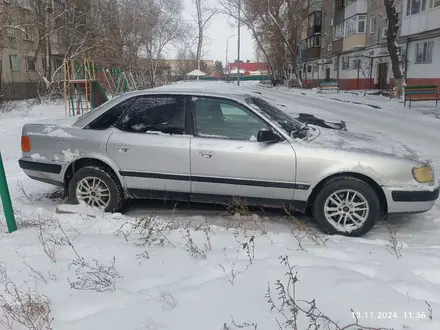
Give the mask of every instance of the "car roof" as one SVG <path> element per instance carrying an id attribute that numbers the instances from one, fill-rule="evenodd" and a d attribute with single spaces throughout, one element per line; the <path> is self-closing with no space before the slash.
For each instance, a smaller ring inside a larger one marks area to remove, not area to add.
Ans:
<path id="1" fill-rule="evenodd" d="M 237 99 L 242 100 L 254 96 L 249 93 L 249 90 L 244 90 L 239 86 L 234 85 L 223 82 L 215 82 L 205 81 L 203 82 L 181 82 L 148 89 L 125 93 L 124 95 L 128 97 L 134 96 L 156 94 L 170 94 L 193 95 L 221 97 Z"/>

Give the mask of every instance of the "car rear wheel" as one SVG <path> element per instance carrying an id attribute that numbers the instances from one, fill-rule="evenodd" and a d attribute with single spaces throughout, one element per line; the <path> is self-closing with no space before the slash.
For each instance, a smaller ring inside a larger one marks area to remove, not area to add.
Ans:
<path id="1" fill-rule="evenodd" d="M 376 223 L 380 215 L 380 201 L 374 189 L 369 185 L 363 181 L 356 178 L 348 177 L 339 177 L 328 180 L 318 193 L 315 199 L 313 207 L 313 213 L 323 231 L 330 234 L 339 234 L 347 236 L 362 236 L 372 229 Z"/>
<path id="2" fill-rule="evenodd" d="M 74 174 L 69 184 L 69 196 L 72 202 L 79 204 L 84 204 L 91 208 L 98 209 L 108 212 L 118 212 L 121 208 L 124 202 L 124 196 L 123 189 L 118 179 L 115 174 L 103 168 L 95 166 L 88 166 L 80 169 Z"/>

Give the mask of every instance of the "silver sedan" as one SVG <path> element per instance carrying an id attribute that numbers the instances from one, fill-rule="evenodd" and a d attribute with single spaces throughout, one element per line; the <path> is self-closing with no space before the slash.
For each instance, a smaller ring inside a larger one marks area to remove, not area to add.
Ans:
<path id="1" fill-rule="evenodd" d="M 117 212 L 128 198 L 221 203 L 226 203 L 236 197 L 246 203 L 265 206 L 285 207 L 312 214 L 325 233 L 360 236 L 368 232 L 380 218 L 389 214 L 426 212 L 431 209 L 439 195 L 439 186 L 431 163 L 404 145 L 370 136 L 326 128 L 298 121 L 259 96 L 233 90 L 217 91 L 188 86 L 183 88 L 167 87 L 123 94 L 81 117 L 71 125 L 25 124 L 22 131 L 22 156 L 19 163 L 24 172 L 33 179 L 64 187 L 73 202 L 86 204 L 110 212 Z"/>

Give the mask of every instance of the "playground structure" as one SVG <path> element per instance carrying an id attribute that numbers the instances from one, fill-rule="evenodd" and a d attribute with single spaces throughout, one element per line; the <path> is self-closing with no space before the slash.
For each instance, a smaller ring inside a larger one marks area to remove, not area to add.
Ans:
<path id="1" fill-rule="evenodd" d="M 119 68 L 109 68 L 95 67 L 94 61 L 89 59 L 86 59 L 81 63 L 75 60 L 68 60 L 63 63 L 65 112 L 67 116 L 72 116 L 81 115 L 94 109 L 109 100 L 109 96 L 114 97 L 117 95 L 137 89 L 137 87 L 131 72 L 126 72 Z"/>

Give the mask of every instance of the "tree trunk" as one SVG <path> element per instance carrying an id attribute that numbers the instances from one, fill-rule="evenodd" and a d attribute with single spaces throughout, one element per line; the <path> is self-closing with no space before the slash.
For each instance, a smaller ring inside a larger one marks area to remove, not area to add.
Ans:
<path id="1" fill-rule="evenodd" d="M 274 69 L 270 59 L 259 38 L 254 28 L 253 28 L 246 24 L 251 31 L 258 45 L 266 59 L 270 69 L 272 79 L 274 79 Z"/>
<path id="2" fill-rule="evenodd" d="M 395 85 L 397 88 L 397 93 L 399 97 L 402 95 L 402 90 L 403 86 L 402 75 L 400 65 L 400 61 L 398 51 L 397 37 L 399 18 L 395 5 L 395 0 L 384 0 L 384 4 L 385 4 L 388 22 L 387 39 L 387 45 L 388 51 L 390 55 L 392 67 L 393 76 L 394 76 Z"/>
<path id="3" fill-rule="evenodd" d="M 201 67 L 200 67 L 202 47 L 203 39 L 203 27 L 200 25 L 203 23 L 199 22 L 199 29 L 198 36 L 197 51 L 196 55 L 197 61 L 197 68 L 200 72 Z M 199 80 L 199 76 L 197 76 L 197 80 Z"/>
<path id="4" fill-rule="evenodd" d="M 288 49 L 289 52 L 293 60 L 294 59 L 295 59 L 296 52 L 292 45 L 289 42 L 276 18 L 274 17 L 269 8 L 268 12 L 269 16 L 276 25 L 277 26 L 283 42 Z M 297 73 L 295 66 L 293 66 L 293 72 L 295 76 L 300 87 L 304 87 L 301 79 Z"/>

